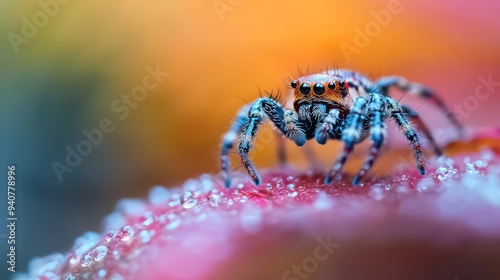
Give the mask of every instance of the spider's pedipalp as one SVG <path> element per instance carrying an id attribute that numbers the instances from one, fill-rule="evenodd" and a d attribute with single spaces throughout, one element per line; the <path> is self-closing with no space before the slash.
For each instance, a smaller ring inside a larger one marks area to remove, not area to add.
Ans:
<path id="1" fill-rule="evenodd" d="M 335 163 L 332 168 L 327 174 L 325 179 L 325 183 L 327 184 L 331 183 L 333 179 L 340 180 L 342 176 L 342 172 L 345 164 L 348 158 L 351 154 L 354 148 L 354 145 L 360 141 L 365 120 L 365 113 L 366 109 L 367 101 L 364 97 L 359 97 L 355 101 L 346 119 L 344 128 L 342 132 L 342 138 L 341 138 L 344 143 L 344 147 L 341 153 L 338 157 Z"/>
<path id="2" fill-rule="evenodd" d="M 323 122 L 319 124 L 316 130 L 315 134 L 315 138 L 318 143 L 324 145 L 327 141 L 331 134 L 335 133 L 335 129 L 336 129 L 340 113 L 340 109 L 331 109 L 323 118 Z"/>
<path id="3" fill-rule="evenodd" d="M 450 123 L 452 123 L 456 128 L 459 134 L 460 139 L 464 134 L 464 129 L 462 125 L 458 120 L 453 112 L 448 108 L 440 97 L 431 89 L 425 86 L 418 83 L 409 83 L 405 78 L 398 76 L 382 77 L 376 82 L 381 91 L 383 95 L 388 96 L 389 94 L 389 88 L 393 86 L 397 87 L 403 91 L 406 91 L 413 95 L 416 95 L 430 100 L 434 102 L 437 107 L 445 114 Z"/>
<path id="4" fill-rule="evenodd" d="M 405 136 L 410 142 L 415 158 L 417 162 L 417 167 L 419 171 L 422 175 L 425 175 L 425 164 L 421 145 L 418 138 L 416 131 L 407 120 L 404 115 L 402 107 L 393 99 L 387 96 L 386 101 L 388 104 L 390 117 L 394 119 L 396 123 Z"/>

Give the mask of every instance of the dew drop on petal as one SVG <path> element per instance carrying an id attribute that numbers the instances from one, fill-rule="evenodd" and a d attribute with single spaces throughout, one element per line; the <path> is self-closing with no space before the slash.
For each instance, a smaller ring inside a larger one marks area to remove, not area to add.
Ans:
<path id="1" fill-rule="evenodd" d="M 138 234 L 139 240 L 143 243 L 148 243 L 151 239 L 152 235 L 150 231 L 148 230 L 143 230 Z"/>
<path id="2" fill-rule="evenodd" d="M 192 192 L 184 192 L 181 196 L 180 198 L 180 202 L 185 209 L 190 209 L 197 205 L 198 201 L 195 195 L 194 196 Z"/>
<path id="3" fill-rule="evenodd" d="M 166 204 L 170 196 L 170 191 L 164 187 L 162 186 L 155 186 L 149 191 L 148 196 L 150 203 L 156 206 Z"/>
<path id="4" fill-rule="evenodd" d="M 168 217 L 168 221 L 169 220 L 165 227 L 168 230 L 172 230 L 176 228 L 181 224 L 181 220 L 178 216 L 174 214 L 170 214 Z"/>
<path id="5" fill-rule="evenodd" d="M 324 209 L 329 209 L 332 205 L 332 203 L 330 199 L 326 193 L 324 192 L 322 192 L 318 194 L 313 204 L 313 208 L 314 207 L 317 209 L 323 210 Z"/>
<path id="6" fill-rule="evenodd" d="M 126 225 L 119 230 L 115 237 L 117 239 L 124 242 L 127 242 L 131 240 L 135 234 L 135 230 L 131 227 L 132 226 Z"/>
<path id="7" fill-rule="evenodd" d="M 94 232 L 86 232 L 75 240 L 74 248 L 76 256 L 79 257 L 84 253 L 94 247 L 99 242 L 100 238 L 99 234 L 98 234 Z"/>
<path id="8" fill-rule="evenodd" d="M 212 194 L 214 193 L 210 194 L 209 193 L 208 198 L 209 204 L 213 207 L 217 207 L 220 201 L 220 196 L 217 194 Z"/>
<path id="9" fill-rule="evenodd" d="M 295 191 L 287 194 L 288 197 L 292 197 L 292 198 L 297 196 L 298 194 L 299 193 Z"/>

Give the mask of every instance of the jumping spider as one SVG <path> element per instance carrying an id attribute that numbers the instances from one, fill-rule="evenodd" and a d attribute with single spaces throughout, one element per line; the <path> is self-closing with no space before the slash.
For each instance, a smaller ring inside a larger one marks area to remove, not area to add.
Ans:
<path id="1" fill-rule="evenodd" d="M 293 109 L 285 109 L 273 96 L 260 98 L 241 109 L 229 131 L 224 135 L 221 153 L 221 176 L 227 188 L 231 183 L 228 153 L 239 137 L 238 153 L 242 163 L 255 184 L 259 186 L 262 181 L 248 155 L 252 147 L 260 125 L 266 117 L 272 121 L 279 132 L 299 146 L 304 145 L 306 141 L 314 138 L 319 144 L 324 145 L 328 139 L 338 139 L 343 141 L 344 147 L 330 171 L 326 174 L 325 183 L 329 184 L 334 180 L 341 180 L 343 168 L 355 145 L 366 139 L 369 134 L 373 143 L 363 164 L 353 180 L 353 185 L 357 185 L 363 177 L 372 167 L 379 154 L 386 135 L 386 118 L 392 118 L 410 143 L 420 174 L 425 175 L 425 164 L 421 146 L 416 131 L 422 132 L 437 155 L 443 154 L 429 131 L 416 112 L 409 107 L 398 102 L 389 96 L 389 88 L 396 87 L 403 91 L 426 98 L 434 102 L 462 135 L 462 126 L 440 98 L 430 89 L 420 84 L 410 83 L 402 77 L 396 76 L 384 77 L 374 82 L 358 72 L 346 70 L 331 70 L 322 73 L 303 76 L 290 82 L 293 90 Z M 409 120 L 418 126 L 413 127 Z"/>

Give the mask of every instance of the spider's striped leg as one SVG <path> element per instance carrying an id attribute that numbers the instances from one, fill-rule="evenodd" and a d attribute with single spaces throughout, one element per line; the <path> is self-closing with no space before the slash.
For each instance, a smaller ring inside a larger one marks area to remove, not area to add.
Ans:
<path id="1" fill-rule="evenodd" d="M 371 169 L 374 163 L 380 154 L 380 150 L 384 141 L 386 134 L 387 128 L 385 122 L 386 114 L 385 97 L 381 95 L 376 93 L 372 93 L 369 98 L 368 113 L 370 117 L 370 136 L 373 143 L 366 158 L 361 168 L 353 180 L 353 185 L 357 185 L 360 181 Z"/>
<path id="2" fill-rule="evenodd" d="M 226 187 L 229 187 L 231 179 L 230 172 L 230 163 L 228 154 L 230 149 L 233 147 L 238 138 L 238 136 L 241 132 L 245 124 L 249 121 L 248 112 L 249 106 L 247 105 L 240 109 L 240 110 L 229 130 L 224 136 L 222 145 L 220 161 L 221 165 L 221 177 Z"/>
<path id="3" fill-rule="evenodd" d="M 458 120 L 455 115 L 446 105 L 440 97 L 431 89 L 423 85 L 416 83 L 409 83 L 405 78 L 397 76 L 392 76 L 390 77 L 384 77 L 378 80 L 377 85 L 378 87 L 384 95 L 388 96 L 390 87 L 395 86 L 404 91 L 407 91 L 411 94 L 417 95 L 430 100 L 434 102 L 437 107 L 445 114 L 447 118 L 456 128 L 459 134 L 459 137 L 463 137 L 464 133 L 464 129 L 462 125 Z"/>
<path id="4" fill-rule="evenodd" d="M 344 147 L 341 153 L 338 157 L 331 170 L 327 174 L 325 179 L 325 183 L 327 184 L 331 183 L 333 179 L 337 180 L 341 180 L 343 168 L 348 158 L 353 151 L 355 143 L 358 143 L 361 138 L 361 134 L 363 129 L 363 125 L 365 120 L 367 100 L 362 97 L 358 97 L 351 108 L 345 122 L 345 126 L 342 132 L 342 140 L 344 143 Z"/>
<path id="5" fill-rule="evenodd" d="M 420 173 L 423 175 L 426 173 L 424 159 L 421 146 L 416 131 L 407 120 L 404 115 L 401 107 L 396 101 L 389 97 L 386 97 L 386 102 L 388 103 L 389 113 L 403 133 L 404 133 L 405 137 L 409 140 L 417 163 L 417 167 Z"/>
<path id="6" fill-rule="evenodd" d="M 418 115 L 419 114 L 409 107 L 403 104 L 401 106 L 402 110 L 403 108 L 403 113 L 410 119 L 415 126 L 418 131 L 422 132 L 427 139 L 427 140 L 432 147 L 436 155 L 440 156 L 442 155 L 442 151 L 440 147 L 438 146 L 428 128 Z"/>
<path id="7" fill-rule="evenodd" d="M 251 161 L 248 156 L 249 151 L 253 148 L 253 144 L 258 131 L 258 128 L 264 117 L 264 113 L 286 137 L 294 141 L 298 146 L 302 146 L 306 142 L 306 137 L 295 114 L 290 110 L 285 110 L 276 100 L 269 98 L 258 98 L 251 106 L 248 112 L 249 121 L 245 124 L 238 149 L 238 153 L 243 165 L 256 185 L 260 185 L 261 181 L 260 177 L 257 172 L 254 165 Z"/>

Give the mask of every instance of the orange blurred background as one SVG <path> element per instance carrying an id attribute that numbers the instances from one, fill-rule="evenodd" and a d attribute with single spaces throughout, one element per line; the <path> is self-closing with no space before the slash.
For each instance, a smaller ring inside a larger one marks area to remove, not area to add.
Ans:
<path id="1" fill-rule="evenodd" d="M 18 231 L 21 270 L 31 257 L 68 249 L 76 237 L 86 230 L 99 230 L 100 219 L 112 210 L 116 201 L 123 197 L 143 197 L 152 185 L 176 186 L 191 177 L 218 172 L 218 156 L 221 138 L 239 108 L 259 96 L 259 88 L 268 91 L 279 88 L 286 96 L 288 77 L 298 77 L 298 70 L 313 72 L 334 67 L 355 69 L 373 77 L 397 74 L 434 87 L 452 108 L 471 101 L 482 76 L 500 82 L 499 56 L 500 36 L 499 3 L 485 0 L 452 2 L 422 1 L 253 1 L 238 0 L 202 1 L 72 1 L 40 0 L 42 4 L 52 3 L 52 14 L 33 36 L 14 46 L 10 33 L 23 36 L 24 17 L 32 23 L 34 15 L 44 10 L 40 3 L 4 1 L 0 4 L 0 28 L 4 35 L 0 48 L 1 68 L 0 78 L 2 135 L 0 140 L 3 166 L 16 163 L 18 171 L 18 215 L 23 221 Z M 81 131 L 96 129 L 103 118 L 110 118 L 115 127 L 71 173 L 64 173 L 60 183 L 52 167 L 54 161 L 64 163 L 68 146 L 75 148 L 85 137 Z M 123 120 L 110 108 L 113 102 L 143 82 L 148 66 L 169 73 L 167 77 L 128 113 Z M 497 124 L 495 115 L 500 98 L 496 84 L 488 98 L 472 105 L 462 121 L 471 127 L 485 127 Z M 437 129 L 450 126 L 434 107 L 406 95 L 402 100 L 418 108 L 425 120 Z M 274 140 L 264 141 L 254 159 L 258 167 L 270 167 L 276 163 Z M 321 152 L 321 161 L 332 165 L 338 147 L 337 143 L 313 148 Z M 305 167 L 303 157 L 298 148 L 288 145 L 291 163 Z M 374 14 L 387 14 L 388 7 L 398 11 L 379 24 Z M 370 28 L 363 44 L 359 44 L 358 29 Z M 342 48 L 348 45 L 357 50 L 348 56 Z M 438 140 L 442 143 L 454 136 L 442 133 Z"/>

